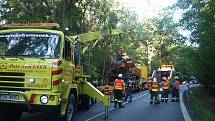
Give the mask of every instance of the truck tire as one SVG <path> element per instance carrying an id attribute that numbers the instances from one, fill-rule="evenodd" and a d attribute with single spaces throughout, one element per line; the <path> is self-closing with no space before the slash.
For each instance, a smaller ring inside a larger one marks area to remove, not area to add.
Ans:
<path id="1" fill-rule="evenodd" d="M 15 110 L 17 111 L 12 111 L 14 112 L 8 114 L 10 115 L 9 118 L 10 116 L 9 121 L 20 121 L 21 117 L 23 112 L 19 110 Z"/>
<path id="2" fill-rule="evenodd" d="M 72 121 L 73 118 L 75 113 L 76 113 L 77 109 L 75 97 L 73 94 L 70 94 L 67 105 L 66 110 L 65 116 L 63 116 L 63 121 Z"/>
<path id="3" fill-rule="evenodd" d="M 0 115 L 1 120 L 6 121 L 19 121 L 21 118 L 23 111 L 16 107 L 17 106 L 13 107 L 13 105 L 11 106 L 4 106 L 0 105 L 2 106 L 0 108 L 1 108 Z"/>
<path id="4" fill-rule="evenodd" d="M 81 95 L 80 100 L 81 101 L 80 105 L 80 109 L 85 110 L 86 110 L 90 109 L 91 105 L 91 101 L 90 96 L 89 96 L 85 94 L 83 95 Z"/>

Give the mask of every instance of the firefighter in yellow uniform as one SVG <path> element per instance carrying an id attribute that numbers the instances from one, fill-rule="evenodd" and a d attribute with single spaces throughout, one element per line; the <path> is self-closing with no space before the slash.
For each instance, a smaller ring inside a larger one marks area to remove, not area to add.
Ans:
<path id="1" fill-rule="evenodd" d="M 122 74 L 119 74 L 117 79 L 115 80 L 114 87 L 114 93 L 115 99 L 114 103 L 115 103 L 114 107 L 117 107 L 117 103 L 119 107 L 120 108 L 124 107 L 122 104 L 122 98 L 125 93 L 125 84 L 122 78 Z"/>
<path id="2" fill-rule="evenodd" d="M 163 101 L 168 102 L 169 89 L 170 85 L 169 82 L 166 77 L 162 77 L 162 86 L 163 90 L 161 98 L 161 102 L 165 102 Z"/>
<path id="3" fill-rule="evenodd" d="M 151 83 L 151 87 L 150 94 L 151 92 L 150 104 L 154 103 L 153 102 L 153 99 L 154 101 L 155 99 L 154 104 L 159 104 L 160 103 L 158 97 L 158 93 L 159 83 L 158 83 L 156 78 L 153 78 L 153 81 Z"/>

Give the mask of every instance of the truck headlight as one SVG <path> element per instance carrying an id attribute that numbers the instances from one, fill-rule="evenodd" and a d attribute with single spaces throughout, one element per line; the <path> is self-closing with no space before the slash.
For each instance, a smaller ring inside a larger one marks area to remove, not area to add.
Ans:
<path id="1" fill-rule="evenodd" d="M 44 95 L 40 97 L 40 102 L 43 104 L 47 104 L 48 102 L 48 97 Z"/>
<path id="2" fill-rule="evenodd" d="M 35 79 L 34 78 L 30 78 L 29 81 L 31 83 L 35 83 Z"/>
<path id="3" fill-rule="evenodd" d="M 160 91 L 163 91 L 163 88 L 160 88 Z"/>

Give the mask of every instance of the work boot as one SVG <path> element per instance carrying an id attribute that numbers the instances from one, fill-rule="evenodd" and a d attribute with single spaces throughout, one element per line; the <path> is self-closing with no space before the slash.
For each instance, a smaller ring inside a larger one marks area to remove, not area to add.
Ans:
<path id="1" fill-rule="evenodd" d="M 157 100 L 153 103 L 158 104 L 160 104 L 160 102 L 161 101 Z"/>
<path id="2" fill-rule="evenodd" d="M 176 102 L 179 102 L 179 99 L 176 99 Z"/>
<path id="3" fill-rule="evenodd" d="M 168 102 L 168 98 L 166 98 L 165 100 L 166 104 Z"/>
<path id="4" fill-rule="evenodd" d="M 154 103 L 152 102 L 154 101 L 150 100 L 150 104 Z"/>
<path id="5" fill-rule="evenodd" d="M 118 102 L 119 108 L 124 108 L 124 105 L 123 107 L 122 102 Z"/>

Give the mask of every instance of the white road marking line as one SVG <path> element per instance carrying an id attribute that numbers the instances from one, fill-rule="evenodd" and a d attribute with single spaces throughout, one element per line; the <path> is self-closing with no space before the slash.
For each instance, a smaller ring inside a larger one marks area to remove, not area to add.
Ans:
<path id="1" fill-rule="evenodd" d="M 89 121 L 104 114 L 106 112 L 101 112 L 103 113 L 100 113 L 92 117 L 85 120 L 85 121 Z M 136 100 L 147 95 L 149 93 L 145 93 L 145 94 L 138 96 L 132 99 L 132 101 Z M 113 110 L 115 108 L 111 108 L 108 110 L 109 112 Z M 122 104 L 127 104 L 129 102 L 126 102 Z"/>
<path id="2" fill-rule="evenodd" d="M 192 120 L 187 110 L 183 100 L 183 92 L 186 90 L 183 88 L 183 89 L 182 91 L 182 87 L 184 87 L 186 86 L 184 85 L 182 86 L 181 84 L 181 88 L 179 89 L 181 89 L 180 96 L 180 105 L 182 113 L 184 117 L 185 121 L 192 121 Z M 200 86 L 200 84 L 195 84 L 197 85 L 192 85 L 191 88 L 193 87 Z"/>
<path id="3" fill-rule="evenodd" d="M 180 94 L 180 105 L 183 116 L 185 120 L 186 121 L 192 121 L 191 117 L 190 117 L 189 113 L 188 113 L 184 103 L 182 95 L 183 95 L 183 90 Z"/>

